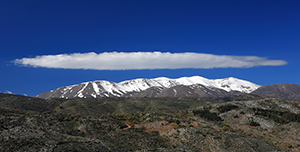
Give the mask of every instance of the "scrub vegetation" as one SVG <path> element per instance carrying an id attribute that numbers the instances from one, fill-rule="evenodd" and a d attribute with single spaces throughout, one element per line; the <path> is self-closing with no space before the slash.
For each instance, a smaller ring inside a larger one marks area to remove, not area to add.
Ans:
<path id="1" fill-rule="evenodd" d="M 7 151 L 128 151 L 227 151 L 259 151 L 263 152 L 270 151 L 300 151 L 300 142 L 298 138 L 300 130 L 299 116 L 300 110 L 300 102 L 273 98 L 267 98 L 255 95 L 248 95 L 232 96 L 224 98 L 100 98 L 96 99 L 92 98 L 60 99 L 52 99 L 48 100 L 0 93 L 0 151 Z"/>

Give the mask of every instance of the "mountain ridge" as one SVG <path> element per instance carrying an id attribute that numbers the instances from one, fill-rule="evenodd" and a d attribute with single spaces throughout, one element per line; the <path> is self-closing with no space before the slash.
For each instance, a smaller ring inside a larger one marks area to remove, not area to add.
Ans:
<path id="1" fill-rule="evenodd" d="M 103 80 L 91 81 L 73 85 L 62 87 L 46 92 L 40 94 L 34 97 L 47 99 L 52 98 L 87 98 L 91 97 L 95 98 L 102 97 L 121 97 L 126 96 L 128 97 L 134 94 L 141 93 L 153 87 L 157 88 L 161 88 L 161 90 L 169 89 L 173 87 L 182 85 L 183 86 L 202 85 L 203 90 L 212 90 L 210 89 L 221 90 L 228 92 L 237 91 L 243 93 L 250 93 L 261 86 L 248 81 L 239 79 L 232 77 L 221 79 L 209 79 L 199 76 L 193 76 L 191 77 L 183 77 L 175 79 L 164 77 L 160 77 L 151 79 L 141 78 L 123 81 L 118 83 Z"/>

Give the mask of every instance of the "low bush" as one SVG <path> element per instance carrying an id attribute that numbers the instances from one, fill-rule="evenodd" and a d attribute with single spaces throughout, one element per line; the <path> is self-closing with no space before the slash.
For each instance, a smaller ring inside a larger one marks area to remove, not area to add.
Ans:
<path id="1" fill-rule="evenodd" d="M 212 121 L 222 121 L 222 120 L 216 113 L 212 113 L 208 110 L 204 109 L 205 110 L 194 110 L 193 113 L 194 115 L 199 116 L 205 119 Z"/>
<path id="2" fill-rule="evenodd" d="M 271 110 L 266 110 L 258 108 L 252 108 L 253 111 L 255 111 L 255 115 L 261 115 L 268 118 L 273 120 L 278 123 L 282 124 L 286 124 L 290 122 L 300 122 L 300 114 L 295 114 L 290 112 L 286 112 Z"/>
<path id="3" fill-rule="evenodd" d="M 233 109 L 235 109 L 240 108 L 238 106 L 230 104 L 225 104 L 227 105 L 223 105 L 217 108 L 221 114 L 222 113 L 229 111 Z"/>

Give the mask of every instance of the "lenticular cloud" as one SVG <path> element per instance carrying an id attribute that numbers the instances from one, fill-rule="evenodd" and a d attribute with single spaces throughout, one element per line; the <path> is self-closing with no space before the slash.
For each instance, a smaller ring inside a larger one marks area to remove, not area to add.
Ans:
<path id="1" fill-rule="evenodd" d="M 282 60 L 269 60 L 266 58 L 254 56 L 238 56 L 218 55 L 186 52 L 186 53 L 153 52 L 112 52 L 98 53 L 91 52 L 89 53 L 59 54 L 60 55 L 47 55 L 37 56 L 33 58 L 26 58 L 18 59 L 14 60 L 15 64 L 36 67 L 54 68 L 75 69 L 82 69 L 105 70 L 117 70 L 150 69 L 177 69 L 192 68 L 199 69 L 222 68 L 248 68 L 258 66 L 278 66 L 287 64 L 287 62 Z"/>

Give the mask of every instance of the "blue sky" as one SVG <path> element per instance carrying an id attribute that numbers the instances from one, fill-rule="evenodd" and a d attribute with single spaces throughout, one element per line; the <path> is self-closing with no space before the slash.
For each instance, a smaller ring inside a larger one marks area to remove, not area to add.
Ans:
<path id="1" fill-rule="evenodd" d="M 199 0 L 195 1 L 157 0 L 147 1 L 143 0 L 77 1 L 72 0 L 50 1 L 30 0 L 26 1 L 16 0 L 0 1 L 0 68 L 1 72 L 0 91 L 32 96 L 63 86 L 96 80 L 107 80 L 115 82 L 137 78 L 150 78 L 163 77 L 175 78 L 197 75 L 212 79 L 230 77 L 234 77 L 246 80 L 262 85 L 268 85 L 282 83 L 291 83 L 300 84 L 299 60 L 300 48 L 300 1 L 273 1 L 261 0 L 243 1 L 237 0 L 227 1 L 223 0 L 203 1 Z M 176 65 L 175 61 L 180 61 L 180 65 Z M 255 58 L 249 62 L 249 57 Z M 58 58 L 64 58 L 63 62 Z M 110 55 L 104 57 L 105 53 Z"/>

